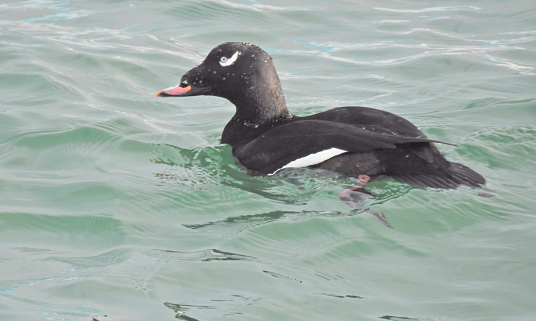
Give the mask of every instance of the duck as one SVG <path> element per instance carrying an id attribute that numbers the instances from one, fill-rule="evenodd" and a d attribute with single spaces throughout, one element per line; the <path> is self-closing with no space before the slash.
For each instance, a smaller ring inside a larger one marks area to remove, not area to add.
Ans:
<path id="1" fill-rule="evenodd" d="M 231 146 L 233 155 L 241 165 L 254 175 L 272 175 L 284 169 L 303 167 L 339 173 L 345 176 L 357 178 L 359 182 L 354 189 L 362 189 L 372 178 L 389 177 L 399 182 L 422 187 L 452 189 L 461 186 L 480 187 L 486 183 L 485 178 L 465 165 L 448 161 L 438 148 L 437 144 L 449 144 L 428 137 L 407 119 L 389 112 L 368 107 L 354 106 L 336 107 L 310 116 L 297 116 L 291 113 L 287 107 L 281 84 L 272 59 L 268 53 L 256 45 L 242 42 L 227 42 L 214 47 L 201 63 L 185 73 L 178 84 L 158 92 L 157 97 L 187 97 L 203 95 L 222 97 L 236 106 L 235 113 L 223 130 L 220 142 Z"/>

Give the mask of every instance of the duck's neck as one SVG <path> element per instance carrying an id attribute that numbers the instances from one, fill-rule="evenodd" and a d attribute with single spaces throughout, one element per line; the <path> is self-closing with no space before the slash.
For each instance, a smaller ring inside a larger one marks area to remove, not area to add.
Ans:
<path id="1" fill-rule="evenodd" d="M 236 113 L 226 126 L 222 134 L 222 143 L 228 144 L 235 147 L 241 143 L 239 142 L 247 141 L 256 137 L 277 124 L 290 120 L 292 116 L 286 106 L 284 97 L 281 91 L 267 91 L 263 94 L 260 94 L 253 91 L 245 97 L 243 96 L 239 99 L 228 98 L 228 100 L 235 104 L 236 108 Z"/>
<path id="2" fill-rule="evenodd" d="M 288 109 L 287 109 L 284 96 L 281 91 L 269 91 L 269 92 L 261 94 L 257 92 L 249 94 L 245 100 L 242 96 L 240 100 L 235 100 L 229 99 L 236 107 L 236 112 L 232 119 L 234 121 L 238 121 L 251 126 L 259 126 L 268 123 L 280 120 L 282 118 L 287 118 L 292 117 Z"/>

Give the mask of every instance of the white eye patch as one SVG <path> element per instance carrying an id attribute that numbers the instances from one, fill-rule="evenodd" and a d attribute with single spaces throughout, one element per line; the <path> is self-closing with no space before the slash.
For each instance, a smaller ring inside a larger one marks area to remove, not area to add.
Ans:
<path id="1" fill-rule="evenodd" d="M 226 67 L 231 65 L 236 61 L 238 57 L 241 53 L 238 51 L 237 51 L 229 58 L 228 58 L 224 56 L 221 57 L 219 63 L 222 67 Z"/>

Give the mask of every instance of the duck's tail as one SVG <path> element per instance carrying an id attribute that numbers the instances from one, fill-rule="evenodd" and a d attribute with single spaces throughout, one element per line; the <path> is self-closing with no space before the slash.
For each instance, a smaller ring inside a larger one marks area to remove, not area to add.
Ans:
<path id="1" fill-rule="evenodd" d="M 466 166 L 458 163 L 451 162 L 449 167 L 446 170 L 432 174 L 425 174 L 399 175 L 392 177 L 396 180 L 403 183 L 425 187 L 450 189 L 459 187 L 459 186 L 464 185 L 475 188 L 476 187 L 480 187 L 486 183 L 485 178 L 473 170 Z"/>

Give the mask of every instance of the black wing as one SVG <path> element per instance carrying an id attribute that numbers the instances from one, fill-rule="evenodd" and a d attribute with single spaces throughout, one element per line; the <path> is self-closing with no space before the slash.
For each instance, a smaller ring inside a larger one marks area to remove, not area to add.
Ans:
<path id="1" fill-rule="evenodd" d="M 389 133 L 370 125 L 363 125 L 359 127 L 349 124 L 323 120 L 302 119 L 272 129 L 244 145 L 236 146 L 233 153 L 246 168 L 265 174 L 272 173 L 295 160 L 331 148 L 336 148 L 353 153 L 361 153 L 379 149 L 393 149 L 398 144 L 422 142 L 420 143 L 439 142 L 427 138 L 403 136 L 396 133 Z"/>

